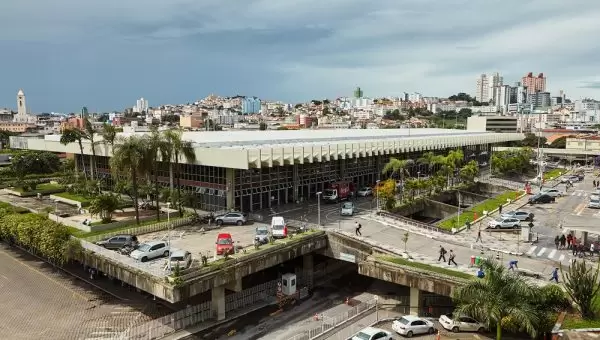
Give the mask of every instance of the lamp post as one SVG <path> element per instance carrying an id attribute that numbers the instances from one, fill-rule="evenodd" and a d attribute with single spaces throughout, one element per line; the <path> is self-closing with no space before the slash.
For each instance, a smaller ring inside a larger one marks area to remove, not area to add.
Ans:
<path id="1" fill-rule="evenodd" d="M 318 214 L 318 218 L 317 223 L 318 221 L 318 226 L 321 227 L 321 215 L 320 204 L 322 192 L 320 191 L 316 193 L 317 195 L 318 203 L 317 201 Z"/>
<path id="2" fill-rule="evenodd" d="M 376 204 L 376 210 L 379 214 L 380 208 L 379 196 L 378 192 L 379 188 L 380 180 L 377 180 L 376 183 L 376 190 L 375 194 Z"/>
<path id="3" fill-rule="evenodd" d="M 170 207 L 171 203 L 169 202 L 167 202 L 167 225 L 168 234 L 167 236 L 168 238 L 169 254 L 171 250 L 171 234 L 170 215 Z M 171 271 L 171 263 L 170 259 L 167 260 L 168 270 Z"/>
<path id="4" fill-rule="evenodd" d="M 59 222 L 59 218 L 58 205 L 59 200 L 58 202 L 58 200 L 54 200 L 55 204 L 55 211 L 56 221 Z"/>

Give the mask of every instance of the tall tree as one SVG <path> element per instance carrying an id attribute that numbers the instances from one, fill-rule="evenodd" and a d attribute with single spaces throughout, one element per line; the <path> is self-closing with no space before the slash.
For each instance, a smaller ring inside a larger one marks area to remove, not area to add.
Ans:
<path id="1" fill-rule="evenodd" d="M 83 126 L 82 137 L 90 142 L 92 154 L 90 157 L 90 175 L 92 180 L 96 179 L 95 178 L 95 174 L 96 168 L 95 164 L 96 160 L 96 148 L 95 130 L 90 120 L 86 117 L 83 121 Z"/>
<path id="2" fill-rule="evenodd" d="M 116 141 L 113 151 L 113 156 L 110 161 L 111 168 L 117 177 L 127 177 L 131 184 L 131 191 L 136 217 L 136 223 L 140 224 L 139 215 L 139 185 L 138 180 L 144 177 L 147 170 L 147 149 L 143 139 L 137 136 L 128 136 L 130 137 L 120 139 Z"/>
<path id="3" fill-rule="evenodd" d="M 106 123 L 104 123 L 102 127 L 101 135 L 103 139 L 104 143 L 105 143 L 111 146 L 111 149 L 114 145 L 115 141 L 117 137 L 117 133 L 116 129 L 113 125 Z"/>
<path id="4" fill-rule="evenodd" d="M 162 160 L 169 160 L 169 151 L 170 147 L 165 138 L 156 128 L 152 128 L 151 133 L 145 137 L 147 150 L 148 154 L 147 159 L 149 162 L 149 169 L 152 169 L 153 183 L 154 187 L 152 191 L 157 207 L 156 211 L 157 215 L 157 220 L 160 220 L 159 197 L 159 184 L 158 177 L 160 162 Z"/>
<path id="5" fill-rule="evenodd" d="M 507 326 L 506 321 L 510 319 L 512 328 L 516 330 L 523 330 L 533 337 L 538 335 L 537 325 L 541 323 L 540 319 L 546 311 L 542 311 L 533 302 L 539 300 L 540 292 L 536 287 L 529 284 L 519 276 L 512 275 L 501 263 L 485 260 L 482 266 L 486 276 L 482 279 L 475 279 L 458 289 L 453 297 L 458 306 L 454 312 L 455 315 L 468 315 L 486 324 L 490 327 L 496 326 L 496 340 L 502 339 L 502 329 Z"/>
<path id="6" fill-rule="evenodd" d="M 189 141 L 183 140 L 182 136 L 183 134 L 182 130 L 178 129 L 171 129 L 164 132 L 165 141 L 168 147 L 164 151 L 164 156 L 169 156 L 170 164 L 170 185 L 173 190 L 173 176 L 175 176 L 176 180 L 178 195 L 177 197 L 181 197 L 180 172 L 180 162 L 182 158 L 189 163 L 194 163 L 196 160 L 196 155 L 192 143 Z M 178 203 L 179 210 L 181 210 L 181 202 Z"/>
<path id="7" fill-rule="evenodd" d="M 67 145 L 71 143 L 77 143 L 79 147 L 82 161 L 82 170 L 84 174 L 84 177 L 87 181 L 87 175 L 85 167 L 84 154 L 82 140 L 84 139 L 82 131 L 78 129 L 74 128 L 68 128 L 63 131 L 60 140 L 60 144 Z M 77 165 L 77 161 L 75 164 Z"/>

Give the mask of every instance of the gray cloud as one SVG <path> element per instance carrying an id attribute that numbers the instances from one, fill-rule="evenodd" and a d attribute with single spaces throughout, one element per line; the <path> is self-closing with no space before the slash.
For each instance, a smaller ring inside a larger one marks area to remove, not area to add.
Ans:
<path id="1" fill-rule="evenodd" d="M 600 89 L 600 81 L 587 81 L 583 82 L 583 85 L 579 86 L 579 88 L 594 89 Z"/>

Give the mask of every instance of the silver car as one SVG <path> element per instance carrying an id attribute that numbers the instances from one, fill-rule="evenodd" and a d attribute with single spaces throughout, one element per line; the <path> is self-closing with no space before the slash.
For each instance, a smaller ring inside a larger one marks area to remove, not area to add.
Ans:
<path id="1" fill-rule="evenodd" d="M 506 218 L 500 217 L 498 218 L 493 220 L 489 222 L 488 226 L 490 227 L 488 228 L 501 229 L 511 229 L 509 228 L 515 229 L 520 228 L 520 220 L 519 220 L 515 218 Z"/>
<path id="2" fill-rule="evenodd" d="M 533 221 L 534 217 L 534 215 L 535 214 L 524 211 L 511 211 L 504 213 L 499 217 L 504 218 L 514 218 L 519 220 L 520 221 Z"/>
<path id="3" fill-rule="evenodd" d="M 353 202 L 346 202 L 342 205 L 340 213 L 342 217 L 343 216 L 353 216 L 353 215 L 355 212 L 355 206 Z"/>
<path id="4" fill-rule="evenodd" d="M 217 225 L 221 225 L 228 224 L 241 226 L 247 223 L 247 215 L 243 213 L 239 212 L 230 212 L 225 214 L 214 217 L 217 224 Z"/>

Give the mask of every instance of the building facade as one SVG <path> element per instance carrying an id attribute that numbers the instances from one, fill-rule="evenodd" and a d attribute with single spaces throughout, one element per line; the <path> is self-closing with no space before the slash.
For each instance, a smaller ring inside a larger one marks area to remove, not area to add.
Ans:
<path id="1" fill-rule="evenodd" d="M 518 121 L 517 117 L 509 116 L 472 116 L 467 118 L 467 131 L 488 131 L 493 132 L 512 133 L 516 133 L 518 128 Z"/>
<path id="2" fill-rule="evenodd" d="M 489 83 L 488 78 L 486 74 L 481 74 L 477 80 L 476 85 L 476 92 L 475 97 L 477 101 L 481 103 L 485 103 L 489 102 Z"/>
<path id="3" fill-rule="evenodd" d="M 424 153 L 429 151 L 441 154 L 460 147 L 464 152 L 466 160 L 476 160 L 483 164 L 489 161 L 492 144 L 523 139 L 522 135 L 435 129 L 342 129 L 344 130 L 271 131 L 184 132 L 183 139 L 193 141 L 197 161 L 193 165 L 182 160 L 180 181 L 182 189 L 195 194 L 201 204 L 201 209 L 215 211 L 234 209 L 246 212 L 267 209 L 275 206 L 314 198 L 317 192 L 321 192 L 332 182 L 344 180 L 354 182 L 356 187 L 371 185 L 382 178 L 381 171 L 391 157 L 411 160 L 408 170 L 412 176 L 429 172 L 427 166 L 418 165 L 416 161 Z M 85 169 L 89 171 L 91 146 L 84 140 L 84 156 L 80 155 L 77 144 L 60 145 L 60 135 L 50 135 L 40 139 L 30 139 L 22 137 L 11 137 L 11 146 L 16 148 L 73 153 L 81 170 L 85 161 Z M 111 153 L 110 146 L 99 143 L 96 147 L 96 173 L 101 174 L 102 181 L 112 181 L 109 163 Z M 160 186 L 169 186 L 169 163 L 160 163 L 157 176 Z"/>
<path id="4" fill-rule="evenodd" d="M 261 101 L 259 98 L 255 97 L 247 97 L 242 100 L 241 106 L 242 104 L 242 114 L 247 115 L 252 114 L 256 114 L 260 113 L 261 107 Z"/>
<path id="5" fill-rule="evenodd" d="M 532 72 L 530 72 L 522 78 L 522 85 L 527 88 L 527 94 L 532 94 L 538 92 L 546 92 L 546 79 L 543 73 L 540 73 L 538 76 L 534 77 Z"/>

